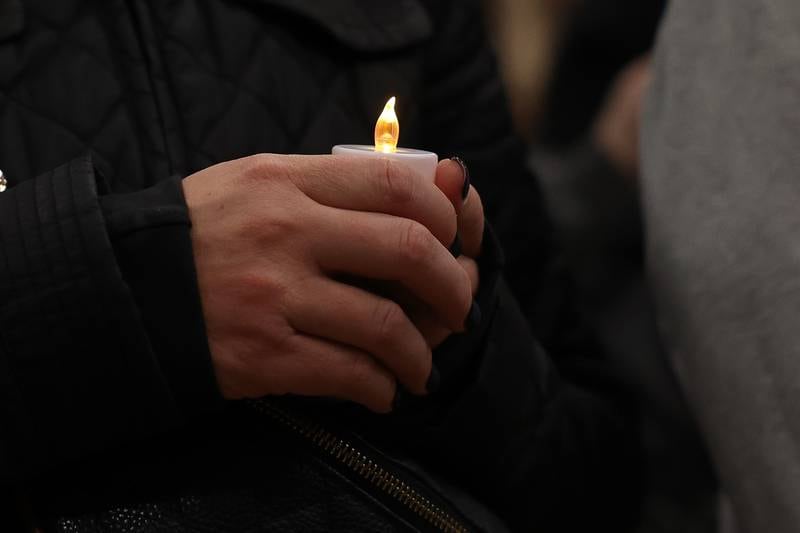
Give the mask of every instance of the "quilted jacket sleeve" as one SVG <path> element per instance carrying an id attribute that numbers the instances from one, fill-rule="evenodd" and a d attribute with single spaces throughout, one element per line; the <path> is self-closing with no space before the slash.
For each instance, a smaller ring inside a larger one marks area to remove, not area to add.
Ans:
<path id="1" fill-rule="evenodd" d="M 437 400 L 438 416 L 423 415 L 424 424 L 400 430 L 437 468 L 444 468 L 482 500 L 490 504 L 517 531 L 584 531 L 601 522 L 607 530 L 624 531 L 635 521 L 638 498 L 638 440 L 634 409 L 599 350 L 571 311 L 570 285 L 563 272 L 535 177 L 526 169 L 524 147 L 514 134 L 495 64 L 482 28 L 483 20 L 478 1 L 441 2 L 437 36 L 428 55 L 427 130 L 431 136 L 427 143 L 441 154 L 458 154 L 468 162 L 474 183 L 482 196 L 497 239 L 485 236 L 479 298 L 485 314 L 482 329 L 442 347 L 435 356 L 442 373 L 442 396 Z M 448 375 L 461 359 L 465 378 L 447 387 Z M 505 252 L 504 276 L 491 259 L 501 245 Z"/>
<path id="2" fill-rule="evenodd" d="M 146 212 L 131 214 L 127 208 L 136 203 L 135 195 L 101 207 L 94 167 L 88 155 L 31 180 L 23 181 L 0 195 L 0 481 L 26 479 L 46 468 L 122 441 L 169 429 L 185 415 L 180 399 L 189 397 L 175 394 L 170 374 L 153 349 L 164 345 L 164 339 L 150 338 L 145 318 L 134 296 L 114 253 L 126 247 L 111 243 L 109 233 L 122 240 L 136 238 L 136 218 L 153 220 Z M 180 220 L 180 212 L 162 205 L 163 222 Z M 169 192 L 148 190 L 136 194 L 165 199 L 169 204 Z"/>

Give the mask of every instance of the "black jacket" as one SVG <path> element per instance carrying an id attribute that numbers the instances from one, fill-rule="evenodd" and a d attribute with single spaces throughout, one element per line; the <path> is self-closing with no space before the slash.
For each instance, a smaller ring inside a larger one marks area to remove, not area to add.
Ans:
<path id="1" fill-rule="evenodd" d="M 482 261 L 482 328 L 450 340 L 434 355 L 443 375 L 440 393 L 382 418 L 343 405 L 290 399 L 288 409 L 335 426 L 392 457 L 396 467 L 458 488 L 433 491 L 457 506 L 457 490 L 485 504 L 515 530 L 566 531 L 589 524 L 621 529 L 635 518 L 636 447 L 632 420 L 601 362 L 574 323 L 534 178 L 523 169 L 523 148 L 514 135 L 476 1 L 246 0 L 0 0 L 0 11 L 9 14 L 0 27 L 0 163 L 11 188 L 0 195 L 0 482 L 42 522 L 137 503 L 147 506 L 194 483 L 208 493 L 225 486 L 234 510 L 217 500 L 212 505 L 241 517 L 240 504 L 261 493 L 259 508 L 292 494 L 305 503 L 270 517 L 270 523 L 313 530 L 295 510 L 316 503 L 338 508 L 337 490 L 312 491 L 342 477 L 283 471 L 301 460 L 300 450 L 257 416 L 263 404 L 223 404 L 210 365 L 191 252 L 190 222 L 178 178 L 212 164 L 255 153 L 327 153 L 336 143 L 369 142 L 377 112 L 389 94 L 399 97 L 404 144 L 466 159 L 506 256 L 506 282 L 499 274 L 502 254 L 490 233 Z M 230 471 L 260 471 L 258 486 L 246 495 L 227 485 Z M 316 513 L 316 528 L 335 529 L 333 515 Z M 368 494 L 359 517 L 380 503 Z M 192 506 L 181 499 L 180 516 L 192 516 Z M 52 527 L 68 530 L 74 523 L 62 520 Z M 558 358 L 547 357 L 534 335 Z M 210 505 L 195 493 L 190 503 Z"/>

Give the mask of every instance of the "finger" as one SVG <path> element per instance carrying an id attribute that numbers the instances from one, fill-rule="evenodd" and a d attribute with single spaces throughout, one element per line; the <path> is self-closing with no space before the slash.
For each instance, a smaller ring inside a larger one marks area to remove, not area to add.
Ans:
<path id="1" fill-rule="evenodd" d="M 455 331 L 462 331 L 471 303 L 471 292 L 469 278 L 448 250 L 437 241 L 425 227 L 415 221 L 381 214 L 331 209 L 329 215 L 321 218 L 321 223 L 315 233 L 316 240 L 314 250 L 320 267 L 329 272 L 341 273 L 375 279 L 401 282 L 415 297 L 430 306 L 443 324 Z"/>
<path id="2" fill-rule="evenodd" d="M 399 305 L 430 348 L 435 348 L 453 332 L 442 324 L 441 320 L 437 319 L 433 311 L 426 305 L 413 296 L 403 285 L 396 282 L 383 282 L 353 277 L 341 282 L 357 287 L 395 302 Z"/>
<path id="3" fill-rule="evenodd" d="M 458 219 L 458 230 L 462 243 L 462 253 L 467 256 L 473 258 L 477 258 L 480 254 L 485 222 L 483 205 L 480 196 L 474 187 L 470 187 L 467 197 L 462 206 Z"/>
<path id="4" fill-rule="evenodd" d="M 442 323 L 428 305 L 422 302 L 409 293 L 405 288 L 399 285 L 392 285 L 385 289 L 386 296 L 397 303 L 403 309 L 405 313 L 431 349 L 435 348 L 448 337 L 453 333 L 450 329 L 442 325 Z"/>
<path id="5" fill-rule="evenodd" d="M 377 296 L 365 290 L 327 279 L 317 279 L 306 284 L 303 291 L 290 297 L 287 306 L 287 316 L 292 326 L 300 332 L 352 346 L 370 354 L 393 373 L 408 390 L 420 395 L 427 393 L 427 383 L 431 370 L 431 351 L 425 340 L 398 304 L 388 299 Z"/>
<path id="6" fill-rule="evenodd" d="M 348 156 L 304 156 L 304 162 L 292 175 L 292 180 L 309 197 L 321 204 L 342 209 L 383 213 L 414 220 L 426 227 L 446 247 L 452 243 L 456 233 L 456 221 L 455 210 L 447 198 L 432 181 L 418 174 L 405 164 L 387 159 L 359 158 Z"/>
<path id="7" fill-rule="evenodd" d="M 399 303 L 431 348 L 436 348 L 451 335 L 452 331 L 444 327 L 437 320 L 428 306 L 409 296 L 407 292 L 395 288 L 391 293 L 391 297 Z M 475 261 L 462 255 L 458 261 L 469 277 L 472 285 L 473 296 L 477 293 L 479 286 L 479 274 L 478 267 Z"/>
<path id="8" fill-rule="evenodd" d="M 484 215 L 482 203 L 476 189 L 470 186 L 469 172 L 465 164 L 457 158 L 440 161 L 437 170 L 435 183 L 451 202 L 458 213 L 458 229 L 463 253 L 471 257 L 477 257 L 479 254 L 483 235 Z"/>
<path id="9" fill-rule="evenodd" d="M 433 350 L 441 345 L 453 332 L 442 326 L 427 312 L 418 316 L 412 315 L 412 319 L 415 325 L 423 334 L 426 341 Z"/>
<path id="10" fill-rule="evenodd" d="M 457 213 L 460 213 L 465 197 L 464 191 L 469 189 L 469 184 L 466 183 L 468 172 L 466 165 L 454 158 L 440 161 L 437 167 L 435 179 L 435 184 L 445 195 L 454 207 Z"/>
<path id="11" fill-rule="evenodd" d="M 282 388 L 285 392 L 307 396 L 325 396 L 353 401 L 366 407 L 375 412 L 384 413 L 391 411 L 397 385 L 391 373 L 368 354 L 360 350 L 333 342 L 305 335 L 298 334 L 291 339 L 290 356 L 282 359 L 284 365 L 278 365 L 274 359 L 270 361 L 269 373 L 274 376 L 280 376 Z"/>
<path id="12" fill-rule="evenodd" d="M 469 257 L 463 256 L 458 258 L 458 262 L 469 278 L 473 297 L 478 293 L 480 280 L 478 265 L 475 260 Z"/>

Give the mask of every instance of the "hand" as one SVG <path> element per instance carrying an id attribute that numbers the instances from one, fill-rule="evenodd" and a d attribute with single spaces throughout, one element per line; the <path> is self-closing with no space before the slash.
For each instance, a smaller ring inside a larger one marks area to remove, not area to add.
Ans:
<path id="1" fill-rule="evenodd" d="M 398 379 L 412 393 L 424 394 L 431 369 L 431 351 L 426 341 L 397 303 L 336 280 L 346 276 L 397 282 L 431 310 L 433 317 L 453 331 L 461 331 L 472 301 L 472 285 L 468 274 L 447 249 L 456 235 L 456 210 L 434 183 L 391 161 L 331 156 L 258 155 L 216 165 L 185 178 L 184 189 L 193 225 L 192 236 L 200 292 L 214 367 L 223 394 L 227 399 L 282 394 L 329 396 L 352 400 L 381 413 L 390 410 Z"/>
<path id="2" fill-rule="evenodd" d="M 458 216 L 458 232 L 461 242 L 461 254 L 458 258 L 458 262 L 470 278 L 473 295 L 477 293 L 480 281 L 479 271 L 476 261 L 480 253 L 484 228 L 484 211 L 480 197 L 475 188 L 470 185 L 469 172 L 465 164 L 456 159 L 448 159 L 440 162 L 437 169 L 435 183 L 451 202 Z M 454 331 L 444 326 L 426 306 L 395 293 L 395 298 L 402 302 L 409 315 L 430 346 L 435 348 L 450 336 Z M 474 320 L 476 311 L 472 310 Z"/>
<path id="3" fill-rule="evenodd" d="M 615 81 L 605 105 L 594 126 L 594 138 L 597 145 L 621 173 L 634 178 L 638 176 L 639 166 L 638 154 L 639 150 L 639 131 L 643 98 L 650 81 L 650 56 L 645 56 L 634 61 L 625 68 Z"/>
<path id="4" fill-rule="evenodd" d="M 439 163 L 435 179 L 435 183 L 451 202 L 457 214 L 457 230 L 462 242 L 462 255 L 468 258 L 477 259 L 480 254 L 484 229 L 484 211 L 479 193 L 471 184 L 469 172 L 465 163 L 456 158 L 443 160 Z"/>

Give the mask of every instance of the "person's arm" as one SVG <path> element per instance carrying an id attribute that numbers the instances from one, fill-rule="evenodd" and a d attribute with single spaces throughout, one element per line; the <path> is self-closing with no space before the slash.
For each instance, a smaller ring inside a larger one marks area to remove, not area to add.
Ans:
<path id="1" fill-rule="evenodd" d="M 642 133 L 642 182 L 644 214 L 647 231 L 647 274 L 654 293 L 660 336 L 693 411 L 724 491 L 732 504 L 736 530 L 780 533 L 800 531 L 800 454 L 800 418 L 798 412 L 800 373 L 800 243 L 800 40 L 800 3 L 793 0 L 777 0 L 744 2 L 679 0 L 670 2 L 654 55 L 652 86 L 645 103 Z M 728 505 L 720 509 L 730 516 Z"/>
<path id="2" fill-rule="evenodd" d="M 221 398 L 237 399 L 287 393 L 348 399 L 381 412 L 390 411 L 397 381 L 416 394 L 426 394 L 431 370 L 431 349 L 397 303 L 339 281 L 338 274 L 397 282 L 427 305 L 435 317 L 456 332 L 462 330 L 472 302 L 472 283 L 444 243 L 452 243 L 456 232 L 455 210 L 436 185 L 403 166 L 382 161 L 330 156 L 283 156 L 262 154 L 214 165 L 181 180 L 174 178 L 137 193 L 98 196 L 99 181 L 90 159 L 82 158 L 33 180 L 19 182 L 0 198 L 2 352 L 0 356 L 0 465 L 4 481 L 35 476 L 42 469 L 166 429 L 191 416 L 212 410 Z"/>
<path id="3" fill-rule="evenodd" d="M 179 318 L 154 327 L 152 316 L 141 311 L 153 308 L 151 302 L 137 302 L 142 284 L 131 278 L 133 258 L 117 256 L 134 248 L 127 244 L 137 223 L 130 221 L 124 210 L 141 206 L 136 219 L 140 228 L 155 221 L 147 210 L 159 207 L 150 203 L 157 191 L 115 197 L 102 195 L 104 182 L 98 177 L 89 155 L 32 179 L 20 182 L 0 195 L 0 428 L 0 476 L 5 482 L 30 478 L 50 466 L 80 458 L 111 445 L 176 427 L 188 412 L 175 385 L 165 370 L 163 342 L 150 332 L 170 332 L 201 365 L 209 360 L 202 331 L 188 331 Z M 205 409 L 218 397 L 210 369 L 183 377 L 211 399 L 193 409 Z M 152 252 L 148 258 L 151 279 L 169 272 L 163 257 Z M 180 231 L 162 242 L 164 254 L 189 236 L 187 223 Z M 185 205 L 173 199 L 173 218 L 186 220 Z M 187 296 L 192 297 L 192 286 L 187 287 Z"/>
<path id="4" fill-rule="evenodd" d="M 626 408 L 627 399 L 583 327 L 570 314 L 570 288 L 552 240 L 552 231 L 544 211 L 537 181 L 526 169 L 523 144 L 514 136 L 496 66 L 484 35 L 478 1 L 448 3 L 433 13 L 439 22 L 437 36 L 428 55 L 428 91 L 422 116 L 427 118 L 425 145 L 443 154 L 456 154 L 468 162 L 472 179 L 485 204 L 487 218 L 497 236 L 496 242 L 487 232 L 480 258 L 480 290 L 477 298 L 484 315 L 481 328 L 451 340 L 433 354 L 442 375 L 442 394 L 389 432 L 421 452 L 433 469 L 442 469 L 495 509 L 515 530 L 568 531 L 598 524 L 622 531 L 637 519 L 638 440 L 634 415 Z M 505 279 L 500 274 L 500 245 L 505 251 Z"/>

